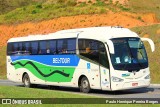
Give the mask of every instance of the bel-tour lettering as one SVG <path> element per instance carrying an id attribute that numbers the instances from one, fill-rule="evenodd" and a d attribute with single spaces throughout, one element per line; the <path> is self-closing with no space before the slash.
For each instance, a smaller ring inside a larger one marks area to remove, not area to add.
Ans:
<path id="1" fill-rule="evenodd" d="M 65 64 L 70 63 L 70 58 L 53 58 L 53 63 L 61 63 Z"/>

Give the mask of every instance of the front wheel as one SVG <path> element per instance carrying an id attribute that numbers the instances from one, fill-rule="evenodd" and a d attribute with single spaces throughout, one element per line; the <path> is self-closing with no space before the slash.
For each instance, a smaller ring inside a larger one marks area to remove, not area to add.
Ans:
<path id="1" fill-rule="evenodd" d="M 90 90 L 90 84 L 87 78 L 85 77 L 84 76 L 81 80 L 80 87 L 80 91 L 86 93 L 88 93 Z"/>
<path id="2" fill-rule="evenodd" d="M 23 82 L 24 86 L 30 88 L 31 86 L 30 79 L 28 75 L 29 74 L 25 74 L 23 78 Z"/>

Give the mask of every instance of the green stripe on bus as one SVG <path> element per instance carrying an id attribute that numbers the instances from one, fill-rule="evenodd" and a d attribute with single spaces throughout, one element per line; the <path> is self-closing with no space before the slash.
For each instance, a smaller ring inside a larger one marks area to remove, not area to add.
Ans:
<path id="1" fill-rule="evenodd" d="M 28 60 L 20 60 L 18 61 L 17 61 L 13 63 L 10 63 L 16 68 L 14 69 L 24 68 L 30 71 L 33 75 L 42 80 L 44 80 L 50 82 L 70 82 L 72 79 L 75 69 L 75 67 L 61 67 L 53 66 L 49 66 L 36 62 Z"/>

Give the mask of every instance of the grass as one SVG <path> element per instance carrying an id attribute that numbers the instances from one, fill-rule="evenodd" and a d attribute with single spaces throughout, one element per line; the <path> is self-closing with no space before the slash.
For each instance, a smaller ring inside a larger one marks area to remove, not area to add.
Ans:
<path id="1" fill-rule="evenodd" d="M 97 97 L 85 95 L 76 94 L 72 93 L 64 92 L 52 90 L 37 89 L 29 88 L 20 87 L 8 86 L 0 86 L 0 98 L 99 98 Z M 43 106 L 50 106 L 54 107 L 52 106 L 60 107 L 58 106 L 67 107 L 73 107 L 77 106 L 84 107 L 91 107 L 95 106 L 102 107 L 108 107 L 106 106 L 113 107 L 117 107 L 117 106 L 121 107 L 125 106 L 134 107 L 147 107 L 145 106 L 149 107 L 151 106 L 155 107 L 158 107 L 158 105 L 152 105 L 146 104 L 142 105 L 138 104 L 119 104 L 121 105 L 117 104 L 112 104 L 114 105 L 108 104 L 110 105 L 102 104 L 75 104 L 77 105 L 73 104 L 57 104 L 51 105 L 47 104 L 45 105 L 40 105 Z M 21 105 L 5 105 L 8 106 L 23 106 Z M 39 105 L 26 105 L 29 106 L 41 106 Z"/>
<path id="2" fill-rule="evenodd" d="M 76 2 L 72 0 L 68 0 L 68 2 L 62 2 L 66 0 L 55 0 L 58 2 L 44 3 L 40 3 L 29 5 L 14 9 L 14 10 L 9 12 L 5 14 L 0 15 L 0 24 L 5 24 L 18 23 L 22 22 L 21 23 L 29 21 L 37 21 L 46 20 L 59 17 L 66 16 L 71 16 L 85 14 L 93 14 L 104 13 L 107 11 L 103 8 L 99 8 L 102 6 L 87 5 L 83 5 L 75 6 L 77 4 L 75 4 Z"/>
<path id="3" fill-rule="evenodd" d="M 153 40 L 155 44 L 155 52 L 153 52 L 152 54 L 151 49 L 148 43 L 145 43 L 145 46 L 148 54 L 150 67 L 152 83 L 160 83 L 160 66 L 159 68 L 160 64 L 160 41 L 159 37 L 160 39 L 160 34 L 157 34 L 157 32 L 160 28 L 160 24 L 156 24 L 158 25 L 147 26 L 141 27 L 136 27 L 131 29 L 136 32 L 142 37 L 146 34 L 150 36 L 148 37 Z"/>
<path id="4" fill-rule="evenodd" d="M 89 2 L 88 0 L 88 3 L 81 2 L 83 3 L 78 3 L 74 0 L 37 0 L 39 1 L 31 0 L 27 1 L 23 0 L 6 0 L 10 2 L 6 2 L 5 0 L 0 0 L 0 1 L 4 1 L 4 3 L 1 3 L 0 6 L 3 9 L 0 9 L 0 12 L 4 10 L 5 11 L 7 12 L 3 12 L 0 15 L 0 24 L 14 24 L 32 21 L 34 22 L 38 21 L 47 20 L 60 17 L 67 16 L 81 15 L 88 14 L 98 14 L 107 13 L 109 10 L 114 12 L 125 11 L 137 13 L 155 13 L 159 20 L 160 18 L 160 12 L 159 14 L 160 8 L 160 0 L 140 0 L 142 1 L 136 0 L 129 0 L 129 1 L 128 5 L 123 5 L 118 2 L 118 1 L 114 4 L 113 5 L 112 0 L 110 0 L 106 3 L 103 2 L 106 0 L 96 0 L 96 3 Z M 7 8 L 6 8 L 2 6 L 7 6 Z M 4 9 L 9 9 L 7 10 Z"/>
<path id="5" fill-rule="evenodd" d="M 156 14 L 158 19 L 160 19 L 160 0 L 129 0 L 129 6 L 131 10 L 130 9 L 131 12 L 140 13 L 155 13 Z"/>
<path id="6" fill-rule="evenodd" d="M 59 91 L 53 90 L 42 89 L 32 88 L 19 87 L 9 86 L 0 86 L 0 98 L 96 98 L 96 97 L 84 95 L 77 94 L 66 92 Z"/>
<path id="7" fill-rule="evenodd" d="M 31 21 L 35 22 L 38 21 L 47 20 L 60 17 L 67 16 L 81 15 L 88 14 L 98 14 L 107 13 L 109 9 L 110 10 L 116 12 L 120 10 L 124 11 L 128 11 L 129 9 L 124 6 L 117 3 L 116 5 L 112 4 L 112 2 L 107 3 L 103 3 L 105 2 L 101 0 L 97 0 L 97 2 L 95 3 L 91 3 L 87 4 L 83 2 L 81 3 L 76 3 L 76 1 L 74 0 L 41 0 L 41 2 L 35 2 L 27 5 L 21 6 L 18 7 L 6 13 L 0 15 L 0 24 L 14 24 L 26 22 Z"/>
<path id="8" fill-rule="evenodd" d="M 36 1 L 32 0 L 0 0 L 0 14 L 3 14 L 15 9 L 21 7 L 36 3 L 38 3 Z M 44 0 L 39 0 L 39 3 L 43 1 Z"/>
<path id="9" fill-rule="evenodd" d="M 81 2 L 83 3 L 78 3 L 74 0 L 41 0 L 37 1 L 33 0 L 29 0 L 28 2 L 25 2 L 25 0 L 7 0 L 9 1 L 13 1 L 9 4 L 5 2 L 6 5 L 9 5 L 9 9 L 10 10 L 6 10 L 7 12 L 2 13 L 4 14 L 0 14 L 0 24 L 14 24 L 32 21 L 35 22 L 45 20 L 47 20 L 60 17 L 67 16 L 81 15 L 88 14 L 98 14 L 107 13 L 109 10 L 114 12 L 125 11 L 137 13 L 155 13 L 159 20 L 160 18 L 160 12 L 159 14 L 160 8 L 160 1 L 158 0 L 143 0 L 139 1 L 141 2 L 140 4 L 138 0 L 129 0 L 129 1 L 128 5 L 123 5 L 118 2 L 117 1 L 114 5 L 112 2 L 112 0 L 108 1 L 108 3 L 104 3 L 105 0 L 96 0 L 96 3 L 92 3 L 92 2 L 87 3 Z M 0 1 L 4 1 L 6 0 L 2 0 Z M 0 7 L 2 7 L 1 5 L 0 3 Z M 8 9 L 8 8 L 4 8 L 4 9 Z M 2 9 L 1 9 L 0 11 L 4 10 Z M 13 7 L 15 8 L 10 8 Z"/>
<path id="10" fill-rule="evenodd" d="M 0 50 L 0 79 L 6 79 L 6 47 L 2 47 Z"/>
<path id="11" fill-rule="evenodd" d="M 67 6 L 64 4 L 36 4 L 38 5 L 34 5 L 26 6 L 22 8 L 18 8 L 14 10 L 3 15 L 0 15 L 0 24 L 5 24 L 18 23 L 22 22 L 20 23 L 31 21 L 39 21 L 46 20 L 50 19 L 55 18 L 66 16 L 70 16 L 86 14 L 99 14 L 106 13 L 106 9 L 95 6 L 92 6 L 88 5 L 81 7 L 83 6 L 74 6 L 76 7 L 71 6 Z"/>

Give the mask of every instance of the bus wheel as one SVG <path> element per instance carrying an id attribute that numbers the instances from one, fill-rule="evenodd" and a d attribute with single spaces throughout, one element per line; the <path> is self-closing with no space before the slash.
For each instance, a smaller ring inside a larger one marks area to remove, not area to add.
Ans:
<path id="1" fill-rule="evenodd" d="M 29 74 L 25 74 L 23 78 L 23 82 L 24 86 L 30 88 L 31 86 L 30 79 L 28 75 Z"/>
<path id="2" fill-rule="evenodd" d="M 90 85 L 88 79 L 85 77 L 84 76 L 81 80 L 80 89 L 81 92 L 88 93 L 90 90 Z"/>

